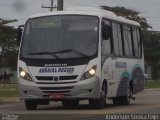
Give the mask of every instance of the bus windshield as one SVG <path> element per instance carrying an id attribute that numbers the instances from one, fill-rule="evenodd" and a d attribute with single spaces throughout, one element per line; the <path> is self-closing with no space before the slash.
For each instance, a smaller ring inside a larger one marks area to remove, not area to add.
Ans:
<path id="1" fill-rule="evenodd" d="M 24 58 L 41 59 L 68 59 L 73 58 L 90 57 L 97 56 L 98 46 L 98 25 L 99 27 L 98 21 L 99 21 L 98 17 L 93 16 L 75 15 L 67 15 L 59 16 L 61 15 L 57 15 L 55 16 L 51 16 L 35 18 L 28 20 L 25 26 L 21 48 L 21 54 Z"/>

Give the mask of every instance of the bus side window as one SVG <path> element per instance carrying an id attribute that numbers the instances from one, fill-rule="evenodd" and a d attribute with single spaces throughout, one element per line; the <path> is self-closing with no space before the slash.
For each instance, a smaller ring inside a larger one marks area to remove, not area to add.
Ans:
<path id="1" fill-rule="evenodd" d="M 112 23 L 112 31 L 113 37 L 114 49 L 114 53 L 115 55 L 122 56 L 123 55 L 122 40 L 122 35 L 121 37 L 122 34 L 121 25 L 117 23 L 113 22 Z"/>
<path id="2" fill-rule="evenodd" d="M 137 57 L 141 57 L 141 45 L 140 41 L 141 43 L 140 38 L 140 32 L 138 28 L 134 27 L 132 28 L 133 30 L 133 36 L 134 44 L 135 48 L 134 46 L 135 56 Z"/>
<path id="3" fill-rule="evenodd" d="M 110 21 L 106 20 L 103 20 L 102 23 L 102 35 L 101 33 L 102 37 L 102 50 L 104 54 L 111 54 L 111 50 L 112 52 L 111 47 L 111 26 Z"/>
<path id="4" fill-rule="evenodd" d="M 132 49 L 133 51 L 132 46 L 132 39 L 130 27 L 128 25 L 124 25 L 123 28 L 123 33 L 124 41 L 125 51 L 125 55 L 128 56 L 132 57 L 133 56 L 133 52 Z"/>
<path id="5" fill-rule="evenodd" d="M 138 57 L 141 57 L 141 46 L 142 48 L 141 44 L 140 33 L 140 31 L 137 27 L 137 35 L 138 47 Z"/>

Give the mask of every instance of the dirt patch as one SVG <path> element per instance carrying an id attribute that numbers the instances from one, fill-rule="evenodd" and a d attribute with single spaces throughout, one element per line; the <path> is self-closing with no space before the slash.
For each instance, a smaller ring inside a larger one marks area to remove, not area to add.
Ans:
<path id="1" fill-rule="evenodd" d="M 20 101 L 19 97 L 0 97 L 0 104 L 9 103 L 17 102 Z"/>

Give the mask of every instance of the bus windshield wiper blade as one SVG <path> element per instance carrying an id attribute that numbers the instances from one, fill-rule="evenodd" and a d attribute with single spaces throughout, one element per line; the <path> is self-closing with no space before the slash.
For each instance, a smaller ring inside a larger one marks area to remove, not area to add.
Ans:
<path id="1" fill-rule="evenodd" d="M 54 54 L 56 53 L 52 52 L 36 52 L 38 53 L 34 52 L 36 53 L 30 53 L 27 55 L 51 55 L 58 59 L 62 59 L 61 58 Z"/>
<path id="2" fill-rule="evenodd" d="M 90 57 L 80 52 L 73 49 L 68 49 L 66 50 L 60 51 L 53 53 L 55 54 L 59 54 L 64 53 L 71 52 L 84 57 Z"/>

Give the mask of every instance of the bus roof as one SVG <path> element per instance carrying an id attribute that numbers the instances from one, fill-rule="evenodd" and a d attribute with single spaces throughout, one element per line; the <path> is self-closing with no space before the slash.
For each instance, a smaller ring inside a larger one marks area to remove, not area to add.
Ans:
<path id="1" fill-rule="evenodd" d="M 45 13 L 38 14 L 30 16 L 29 18 L 33 18 L 46 16 L 57 15 L 89 15 L 98 16 L 102 18 L 102 17 L 107 18 L 107 19 L 116 21 L 129 24 L 137 26 L 141 26 L 140 25 L 139 23 L 125 18 L 120 16 L 118 16 L 114 13 L 110 11 L 104 10 L 100 8 L 92 7 L 73 7 L 69 8 L 65 9 L 67 10 L 61 11 L 57 11 Z"/>

